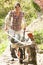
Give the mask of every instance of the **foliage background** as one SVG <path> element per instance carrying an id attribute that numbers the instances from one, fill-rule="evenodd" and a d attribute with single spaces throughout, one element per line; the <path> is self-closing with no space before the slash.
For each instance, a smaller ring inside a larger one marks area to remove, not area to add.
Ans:
<path id="1" fill-rule="evenodd" d="M 34 0 L 0 0 L 0 22 L 1 20 L 0 25 L 1 26 L 3 22 L 2 18 L 4 18 L 10 10 L 14 9 L 14 6 L 16 2 L 20 2 L 22 10 L 23 10 L 25 14 L 25 18 L 27 23 L 27 25 L 31 23 L 30 22 L 34 20 L 36 18 L 37 18 L 38 15 L 36 14 L 41 11 L 39 6 L 32 1 Z"/>
<path id="2" fill-rule="evenodd" d="M 10 10 L 14 9 L 14 6 L 16 2 L 20 2 L 22 10 L 23 10 L 25 14 L 25 19 L 28 26 L 32 21 L 38 17 L 38 12 L 41 12 L 41 10 L 39 6 L 35 3 L 34 4 L 33 0 L 0 0 L 0 53 L 1 55 L 3 51 L 4 51 L 8 44 L 7 36 L 6 35 L 2 29 L 3 23 L 4 25 L 4 20 L 7 14 Z M 4 33 L 4 34 L 3 35 L 3 33 Z M 5 40 L 6 40 L 6 41 L 5 42 Z"/>

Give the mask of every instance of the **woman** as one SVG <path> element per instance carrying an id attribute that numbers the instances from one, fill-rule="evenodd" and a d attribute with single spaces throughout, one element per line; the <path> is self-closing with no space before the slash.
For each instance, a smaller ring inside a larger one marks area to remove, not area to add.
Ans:
<path id="1" fill-rule="evenodd" d="M 14 34 L 12 35 L 18 38 L 16 39 L 21 40 L 22 36 L 21 32 L 22 28 L 22 26 L 20 26 L 24 24 L 25 25 L 24 21 L 23 22 L 24 14 L 21 10 L 21 8 L 20 3 L 16 3 L 15 8 L 14 10 L 10 11 L 5 19 L 5 30 L 9 30 L 9 28 L 13 30 L 12 34 L 10 35 Z M 13 58 L 17 58 L 15 51 L 18 46 L 14 43 L 17 43 L 17 41 L 16 41 L 12 38 L 11 37 L 11 42 L 12 44 L 10 46 L 11 50 L 11 54 Z M 25 27 L 24 25 L 23 29 L 25 29 Z M 10 20 L 10 21 L 9 22 L 9 20 Z M 17 33 L 17 36 L 16 35 Z M 20 49 L 20 48 L 19 47 L 19 49 Z M 21 50 L 22 50 L 22 49 L 21 48 Z M 23 56 L 22 57 L 23 59 Z"/>

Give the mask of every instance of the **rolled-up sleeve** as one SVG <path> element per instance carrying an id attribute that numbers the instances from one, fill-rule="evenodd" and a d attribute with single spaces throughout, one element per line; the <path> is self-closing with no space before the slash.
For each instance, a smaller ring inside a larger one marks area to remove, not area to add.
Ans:
<path id="1" fill-rule="evenodd" d="M 4 20 L 5 24 L 5 25 L 9 26 L 11 22 L 10 23 L 12 15 L 12 14 L 11 10 L 10 13 L 9 11 L 6 17 L 5 18 L 5 22 Z"/>

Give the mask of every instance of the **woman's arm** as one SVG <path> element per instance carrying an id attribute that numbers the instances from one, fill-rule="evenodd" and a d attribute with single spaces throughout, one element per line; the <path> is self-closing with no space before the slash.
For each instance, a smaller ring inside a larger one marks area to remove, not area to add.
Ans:
<path id="1" fill-rule="evenodd" d="M 26 25 L 27 27 L 25 19 L 23 16 L 22 21 L 22 25 L 21 23 L 22 29 L 26 29 Z"/>
<path id="2" fill-rule="evenodd" d="M 7 30 L 8 30 L 9 25 L 10 27 L 11 19 L 11 12 L 12 11 L 8 12 L 7 16 L 5 18 L 5 25 L 4 29 Z"/>

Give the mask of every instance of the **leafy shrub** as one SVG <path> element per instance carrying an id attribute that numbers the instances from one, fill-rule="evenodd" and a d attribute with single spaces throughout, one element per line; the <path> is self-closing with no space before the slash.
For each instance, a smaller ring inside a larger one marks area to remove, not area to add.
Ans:
<path id="1" fill-rule="evenodd" d="M 0 55 L 3 53 L 8 45 L 9 41 L 8 43 L 7 35 L 3 32 L 5 31 L 0 30 Z"/>
<path id="2" fill-rule="evenodd" d="M 37 44 L 39 44 L 43 43 L 43 32 L 39 31 L 34 31 L 34 39 Z"/>
<path id="3" fill-rule="evenodd" d="M 39 13 L 41 10 L 38 4 L 36 4 L 33 0 L 32 2 L 34 7 Z"/>
<path id="4" fill-rule="evenodd" d="M 0 18 L 0 27 L 3 25 L 4 21 L 5 20 Z"/>

